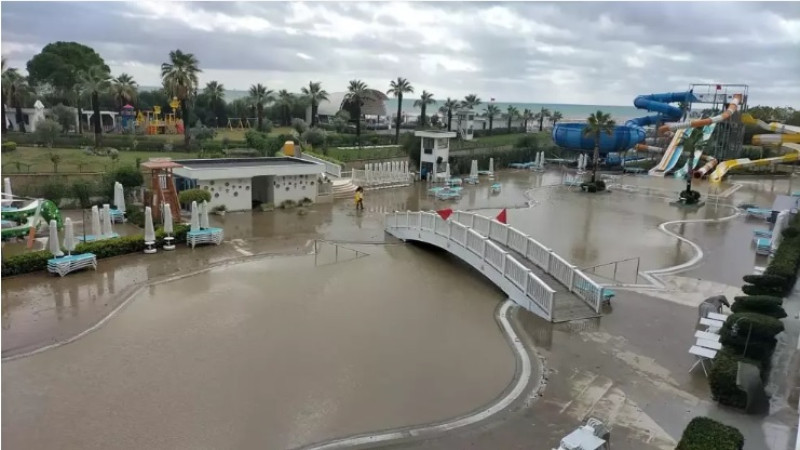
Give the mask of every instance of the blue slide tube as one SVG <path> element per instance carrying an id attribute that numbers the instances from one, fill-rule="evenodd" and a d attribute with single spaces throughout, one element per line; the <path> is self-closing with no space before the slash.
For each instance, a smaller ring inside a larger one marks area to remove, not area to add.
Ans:
<path id="1" fill-rule="evenodd" d="M 681 119 L 683 112 L 680 108 L 671 105 L 668 103 L 681 102 L 690 102 L 695 99 L 691 92 L 677 92 L 673 93 L 642 95 L 635 98 L 634 103 L 635 107 L 660 114 L 637 118 L 626 121 L 624 125 L 616 126 L 612 135 L 602 134 L 600 138 L 599 150 L 601 154 L 625 151 L 644 141 L 646 136 L 644 127 L 666 121 L 676 121 Z M 585 123 L 557 123 L 552 132 L 552 136 L 555 143 L 561 147 L 584 150 L 594 150 L 594 140 L 592 136 L 583 135 Z"/>

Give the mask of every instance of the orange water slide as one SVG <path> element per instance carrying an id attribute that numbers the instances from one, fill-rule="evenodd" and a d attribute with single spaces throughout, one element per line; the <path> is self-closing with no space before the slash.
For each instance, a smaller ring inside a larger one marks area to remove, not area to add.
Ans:
<path id="1" fill-rule="evenodd" d="M 664 125 L 658 128 L 659 135 L 672 131 L 688 128 L 696 128 L 705 126 L 727 120 L 738 110 L 739 105 L 742 101 L 742 94 L 735 94 L 727 109 L 720 114 L 709 118 L 695 120 L 684 122 L 676 122 Z"/>

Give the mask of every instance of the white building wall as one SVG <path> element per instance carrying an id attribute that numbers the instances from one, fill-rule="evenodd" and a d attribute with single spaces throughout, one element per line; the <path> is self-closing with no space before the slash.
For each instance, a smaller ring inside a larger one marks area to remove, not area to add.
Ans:
<path id="1" fill-rule="evenodd" d="M 298 202 L 306 198 L 316 201 L 317 192 L 317 188 L 316 184 L 318 175 L 288 175 L 286 176 L 275 176 L 273 181 L 274 205 L 278 206 L 283 202 L 287 200 L 291 200 Z"/>
<path id="2" fill-rule="evenodd" d="M 249 211 L 252 207 L 251 182 L 251 178 L 226 178 L 228 179 L 202 180 L 198 180 L 198 187 L 211 192 L 211 200 L 208 205 L 212 208 L 224 204 L 228 211 Z"/>

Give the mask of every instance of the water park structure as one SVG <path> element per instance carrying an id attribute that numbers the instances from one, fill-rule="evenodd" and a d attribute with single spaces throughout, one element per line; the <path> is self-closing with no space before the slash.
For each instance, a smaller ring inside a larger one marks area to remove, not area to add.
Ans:
<path id="1" fill-rule="evenodd" d="M 52 201 L 39 198 L 30 198 L 15 196 L 11 193 L 11 187 L 10 178 L 5 178 L 4 191 L 2 195 L 2 228 L 1 235 L 3 241 L 28 236 L 33 236 L 43 229 L 44 224 L 56 223 L 59 230 L 63 225 L 62 216 L 58 208 Z"/>
<path id="2" fill-rule="evenodd" d="M 641 95 L 634 99 L 634 106 L 657 114 L 627 120 L 624 125 L 615 126 L 613 134 L 602 134 L 599 141 L 599 152 L 602 156 L 612 152 L 626 152 L 630 150 L 663 152 L 661 161 L 648 173 L 654 176 L 664 176 L 675 171 L 684 150 L 684 142 L 693 135 L 692 129 L 700 129 L 695 136 L 697 148 L 689 158 L 685 167 L 678 170 L 678 176 L 684 176 L 691 170 L 695 176 L 705 176 L 716 166 L 718 161 L 736 158 L 740 155 L 744 133 L 744 125 L 739 111 L 746 110 L 749 86 L 741 84 L 691 84 L 688 91 L 657 94 Z M 561 147 L 589 151 L 594 149 L 594 139 L 584 134 L 585 123 L 557 123 L 552 132 L 555 143 Z M 723 110 L 713 116 L 688 121 L 684 120 L 691 109 L 692 104 L 711 104 L 711 111 Z M 707 162 L 701 168 L 694 170 L 702 159 Z M 669 138 L 668 144 L 664 138 Z"/>

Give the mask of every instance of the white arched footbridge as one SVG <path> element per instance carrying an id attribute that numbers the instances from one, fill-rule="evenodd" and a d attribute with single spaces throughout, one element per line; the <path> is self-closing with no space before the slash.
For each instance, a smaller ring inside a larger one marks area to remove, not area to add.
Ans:
<path id="1" fill-rule="evenodd" d="M 508 295 L 511 300 L 526 309 L 550 321 L 559 322 L 599 316 L 603 295 L 603 288 L 573 265 L 534 239 L 507 225 L 477 214 L 459 211 L 452 214 L 447 222 L 434 212 L 397 212 L 386 214 L 384 231 L 400 239 L 424 242 L 444 249 L 468 263 L 493 282 Z"/>

